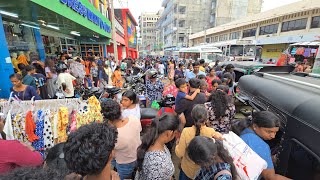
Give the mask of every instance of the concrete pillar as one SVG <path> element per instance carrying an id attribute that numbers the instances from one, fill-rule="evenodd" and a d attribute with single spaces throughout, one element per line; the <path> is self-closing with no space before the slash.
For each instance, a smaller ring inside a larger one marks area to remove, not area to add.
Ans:
<path id="1" fill-rule="evenodd" d="M 11 82 L 10 81 L 9 76 L 14 73 L 8 48 L 6 41 L 5 33 L 4 31 L 2 19 L 2 17 L 0 14 L 0 42 L 3 42 L 1 43 L 0 44 L 0 76 L 2 79 L 0 82 L 0 98 L 8 98 L 10 94 L 10 89 L 12 86 Z"/>

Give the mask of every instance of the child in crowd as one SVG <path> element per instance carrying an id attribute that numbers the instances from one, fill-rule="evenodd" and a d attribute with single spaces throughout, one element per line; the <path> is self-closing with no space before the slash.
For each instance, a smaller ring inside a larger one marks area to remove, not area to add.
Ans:
<path id="1" fill-rule="evenodd" d="M 176 97 L 175 104 L 175 105 L 177 109 L 180 105 L 180 100 L 184 98 L 192 101 L 192 99 L 193 101 L 199 92 L 200 94 L 200 89 L 198 89 L 191 95 L 192 96 L 188 95 L 188 87 L 186 82 L 185 79 L 181 78 L 180 78 L 175 81 L 175 82 L 176 87 L 179 89 L 178 93 Z M 183 113 L 182 112 L 179 116 L 181 123 L 181 128 L 185 127 L 186 121 L 185 117 Z"/>

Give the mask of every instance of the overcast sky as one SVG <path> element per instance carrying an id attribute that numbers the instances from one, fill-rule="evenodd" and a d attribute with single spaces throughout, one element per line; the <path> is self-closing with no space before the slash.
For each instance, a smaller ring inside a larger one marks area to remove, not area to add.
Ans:
<path id="1" fill-rule="evenodd" d="M 136 20 L 138 24 L 138 18 L 142 12 L 156 12 L 161 8 L 161 4 L 162 0 L 118 0 L 114 0 L 115 6 L 116 7 L 121 8 L 121 7 L 127 8 L 127 6 L 128 6 L 131 12 L 136 19 Z M 271 9 L 287 4 L 299 1 L 301 0 L 264 0 L 263 8 L 262 11 L 270 10 Z M 122 2 L 122 7 L 121 5 L 119 2 L 120 1 Z"/>

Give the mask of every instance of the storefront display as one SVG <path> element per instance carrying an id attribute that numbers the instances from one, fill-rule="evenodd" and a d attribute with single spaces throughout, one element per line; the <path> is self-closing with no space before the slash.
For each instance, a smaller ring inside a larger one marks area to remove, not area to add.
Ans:
<path id="1" fill-rule="evenodd" d="M 81 44 L 81 53 L 83 58 L 90 58 L 88 59 L 95 57 L 93 56 L 100 57 L 104 57 L 103 48 L 103 46 L 99 44 Z"/>
<path id="2" fill-rule="evenodd" d="M 5 21 L 3 21 L 3 25 L 8 48 L 13 66 L 16 70 L 18 70 L 17 66 L 20 62 L 21 63 L 25 65 L 28 65 L 30 61 L 30 52 L 37 52 L 37 49 L 34 35 L 33 28 L 25 26 L 25 25 L 13 22 Z"/>

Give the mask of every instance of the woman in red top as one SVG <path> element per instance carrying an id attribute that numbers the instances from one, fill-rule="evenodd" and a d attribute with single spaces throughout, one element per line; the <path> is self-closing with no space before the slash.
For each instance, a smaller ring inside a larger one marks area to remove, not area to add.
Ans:
<path id="1" fill-rule="evenodd" d="M 209 70 L 209 74 L 206 78 L 206 82 L 208 83 L 208 92 L 211 92 L 213 87 L 212 86 L 212 81 L 216 79 L 220 79 L 215 75 L 215 68 L 210 68 Z"/>

